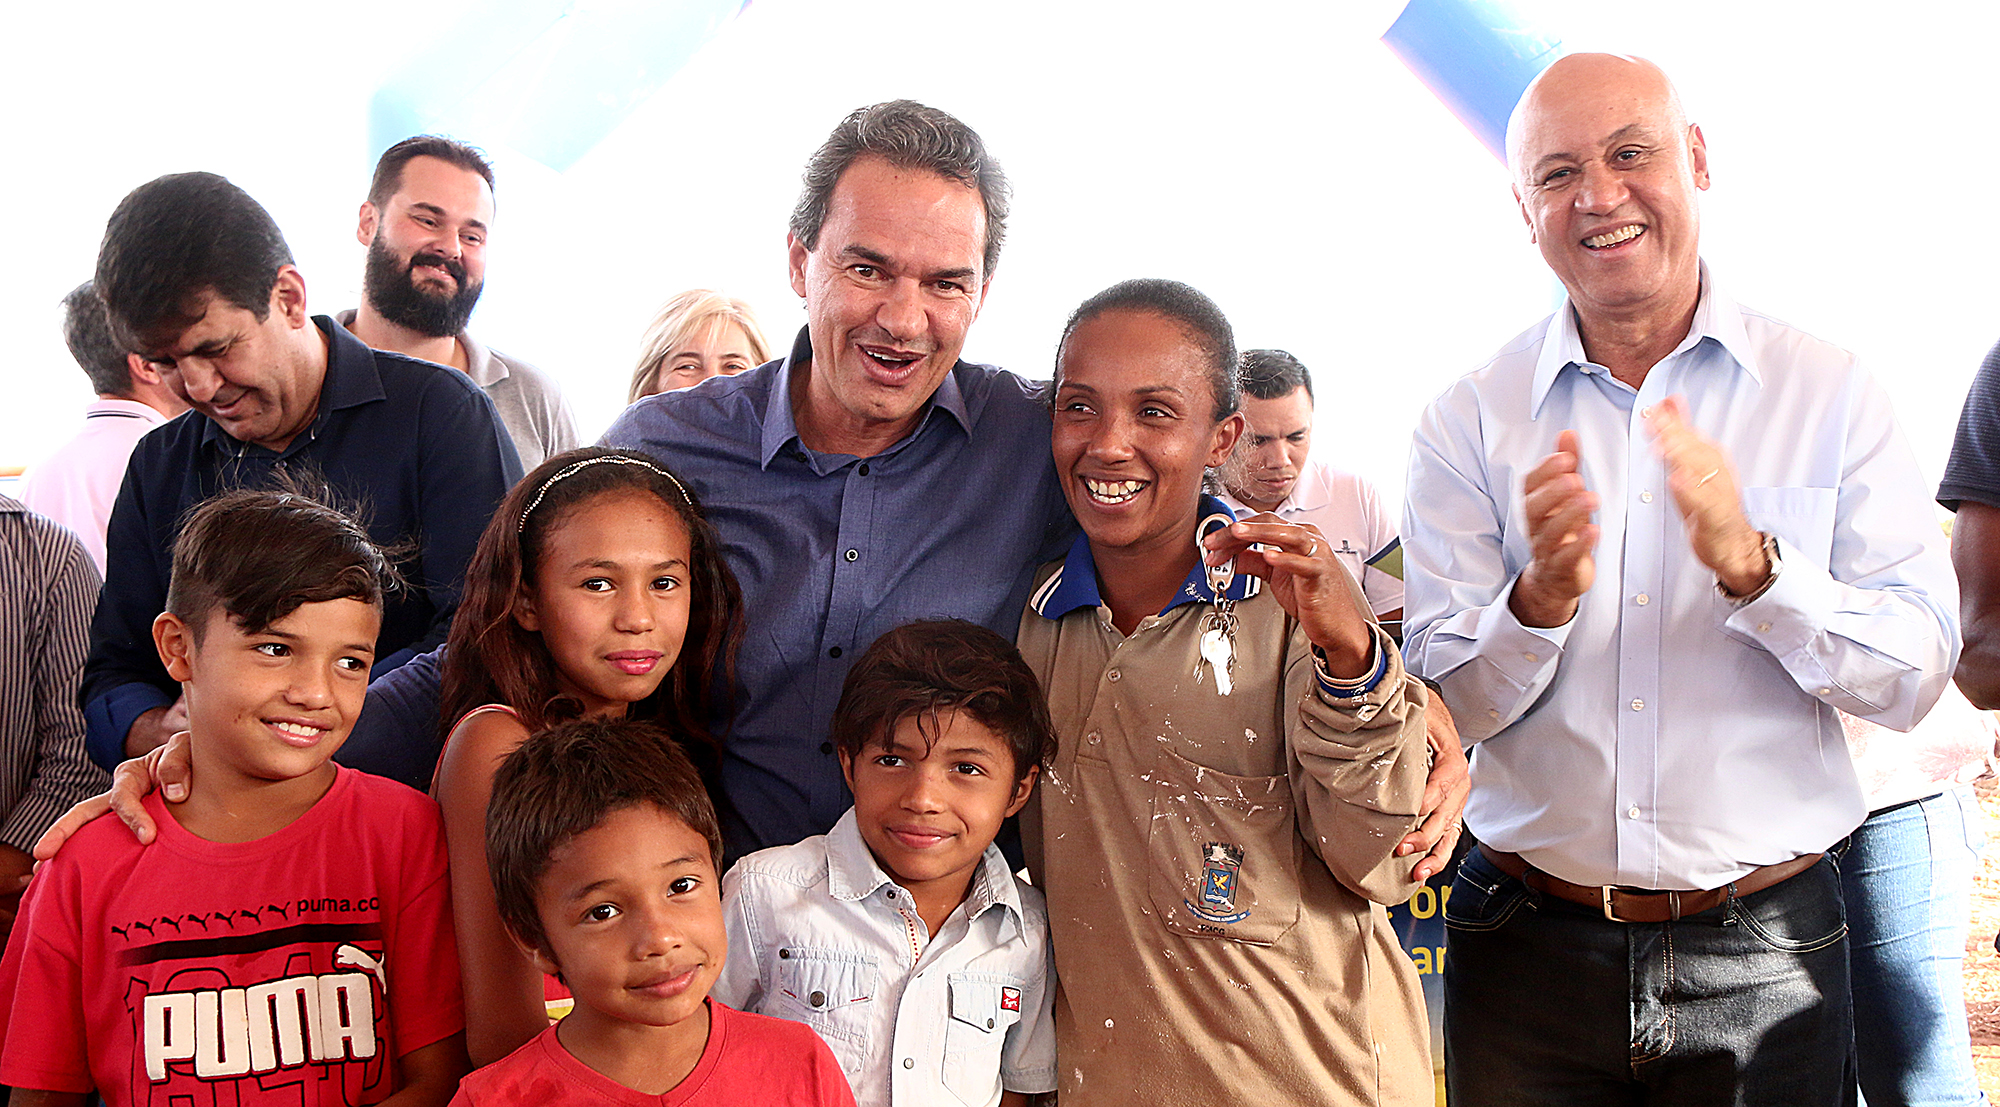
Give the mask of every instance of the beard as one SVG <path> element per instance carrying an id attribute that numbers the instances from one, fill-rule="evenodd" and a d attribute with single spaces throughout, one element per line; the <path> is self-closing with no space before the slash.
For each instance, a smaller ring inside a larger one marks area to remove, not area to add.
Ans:
<path id="1" fill-rule="evenodd" d="M 377 235 L 369 246 L 364 276 L 364 295 L 370 305 L 389 322 L 431 337 L 454 337 L 463 331 L 483 289 L 483 282 L 468 282 L 462 264 L 434 252 L 418 252 L 405 265 Z M 412 272 L 418 265 L 435 265 L 448 271 L 457 283 L 456 293 L 443 296 L 417 287 Z"/>

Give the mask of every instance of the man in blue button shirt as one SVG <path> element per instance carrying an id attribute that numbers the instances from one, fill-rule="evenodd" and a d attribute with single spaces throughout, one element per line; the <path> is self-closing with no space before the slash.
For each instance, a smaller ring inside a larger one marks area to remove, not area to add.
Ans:
<path id="1" fill-rule="evenodd" d="M 307 314 L 304 282 L 274 221 L 254 199 L 214 173 L 164 176 L 133 191 L 110 217 L 94 280 L 117 337 L 156 368 L 169 388 L 194 409 L 139 441 L 108 523 L 107 579 L 94 616 L 82 694 L 90 755 L 106 767 L 149 751 L 186 726 L 178 690 L 154 652 L 150 626 L 165 606 L 174 538 L 189 507 L 227 488 L 270 483 L 285 473 L 325 483 L 332 494 L 361 511 L 375 541 L 410 554 L 402 563 L 409 585 L 388 596 L 377 646 L 378 674 L 443 641 L 472 549 L 498 501 L 522 470 L 487 397 L 462 374 L 396 354 L 372 351 L 330 319 Z"/>
<path id="2" fill-rule="evenodd" d="M 655 453 L 695 488 L 723 536 L 727 558 L 743 586 L 749 632 L 739 659 L 740 710 L 727 739 L 722 782 L 732 812 L 725 829 L 732 853 L 793 842 L 827 830 L 852 803 L 825 731 L 848 667 L 882 632 L 917 618 L 956 616 L 1012 637 L 1036 564 L 1059 555 L 1075 531 L 1049 457 L 1049 416 L 1035 386 L 1008 372 L 958 359 L 967 333 L 984 303 L 1003 237 L 1009 191 L 976 133 L 948 114 L 903 100 L 862 108 L 845 118 L 809 163 L 789 235 L 790 278 L 809 319 L 787 356 L 752 371 L 640 401 L 613 424 L 603 441 Z"/>

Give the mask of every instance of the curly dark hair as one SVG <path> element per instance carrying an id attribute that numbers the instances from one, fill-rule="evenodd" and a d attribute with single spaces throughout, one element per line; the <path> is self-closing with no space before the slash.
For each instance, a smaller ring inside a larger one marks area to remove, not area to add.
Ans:
<path id="1" fill-rule="evenodd" d="M 722 843 L 716 813 L 702 781 L 675 734 L 660 726 L 628 720 L 587 720 L 568 723 L 531 735 L 504 759 L 496 772 L 486 818 L 486 849 L 496 904 L 503 922 L 523 943 L 546 949 L 546 938 L 536 906 L 537 890 L 556 849 L 623 808 L 646 804 L 667 813 L 703 837 L 709 847 L 711 863 L 721 869 Z"/>
<path id="2" fill-rule="evenodd" d="M 212 612 L 219 608 L 246 633 L 258 634 L 305 604 L 353 597 L 380 609 L 385 590 L 400 583 L 387 554 L 373 542 L 363 525 L 348 513 L 328 505 L 329 493 L 306 479 L 287 474 L 281 488 L 231 490 L 197 504 L 190 511 L 176 541 L 166 610 L 189 626 L 200 642 Z"/>
<path id="3" fill-rule="evenodd" d="M 830 727 L 832 741 L 852 759 L 870 743 L 884 741 L 903 719 L 915 717 L 926 741 L 937 739 L 939 715 L 960 709 L 1008 743 L 1017 781 L 1032 767 L 1043 766 L 1056 755 L 1058 741 L 1040 684 L 1014 645 L 989 629 L 961 620 L 923 620 L 884 632 L 859 658 L 847 676 Z"/>

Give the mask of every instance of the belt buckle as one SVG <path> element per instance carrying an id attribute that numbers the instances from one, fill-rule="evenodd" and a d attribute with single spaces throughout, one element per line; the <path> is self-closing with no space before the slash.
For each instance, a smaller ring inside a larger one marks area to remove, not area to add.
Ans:
<path id="1" fill-rule="evenodd" d="M 1605 918 L 1610 921 L 1627 925 L 1647 920 L 1631 920 L 1620 917 L 1614 907 L 1613 895 L 1620 891 L 1642 895 L 1662 895 L 1667 897 L 1669 920 L 1677 920 L 1682 917 L 1681 900 L 1681 892 L 1672 890 L 1656 893 L 1650 893 L 1618 886 L 1600 886 L 1602 910 Z"/>

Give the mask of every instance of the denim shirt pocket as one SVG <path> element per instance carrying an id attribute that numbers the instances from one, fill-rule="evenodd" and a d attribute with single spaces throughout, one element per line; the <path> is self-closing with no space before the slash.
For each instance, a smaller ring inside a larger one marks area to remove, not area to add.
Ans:
<path id="1" fill-rule="evenodd" d="M 1020 977 L 1006 974 L 958 972 L 947 976 L 949 1018 L 946 1025 L 942 1077 L 945 1086 L 961 1103 L 982 1105 L 993 1101 L 1001 1088 L 1002 1049 L 1008 1032 L 1020 1020 L 1025 981 Z"/>
<path id="2" fill-rule="evenodd" d="M 1179 935 L 1262 945 L 1272 944 L 1288 933 L 1299 917 L 1301 846 L 1288 777 L 1238 776 L 1201 766 L 1164 748 L 1153 798 L 1149 834 L 1149 899 L 1168 930 Z"/>
<path id="3" fill-rule="evenodd" d="M 863 1062 L 870 1015 L 879 984 L 879 971 L 873 958 L 865 954 L 787 946 L 776 951 L 778 1003 L 766 1012 L 810 1025 L 830 1045 L 852 1080 Z"/>

